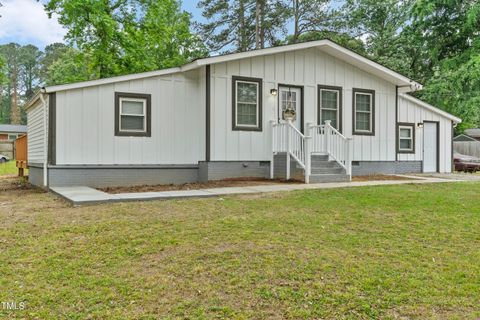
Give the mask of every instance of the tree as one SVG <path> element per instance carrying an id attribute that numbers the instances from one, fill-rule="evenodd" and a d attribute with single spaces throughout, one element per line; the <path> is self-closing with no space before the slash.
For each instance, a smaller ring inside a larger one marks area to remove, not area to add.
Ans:
<path id="1" fill-rule="evenodd" d="M 7 80 L 7 75 L 6 64 L 4 59 L 2 55 L 0 53 L 0 123 L 7 123 L 9 120 L 9 112 L 8 114 L 4 107 L 5 103 L 5 99 L 7 96 L 7 100 L 8 98 L 4 89 L 4 85 L 6 84 Z"/>
<path id="2" fill-rule="evenodd" d="M 406 75 L 413 76 L 411 71 L 413 58 L 412 56 L 415 52 L 416 43 L 412 43 L 412 34 L 406 35 L 401 32 L 407 27 L 413 3 L 412 0 L 347 0 L 341 10 L 343 14 L 340 21 L 344 21 L 343 26 L 352 37 L 363 39 L 365 43 L 367 52 L 370 57 L 378 62 Z"/>
<path id="3" fill-rule="evenodd" d="M 422 78 L 426 80 L 433 75 L 436 66 L 441 64 L 442 60 L 451 58 L 460 55 L 469 50 L 473 47 L 474 40 L 480 36 L 480 3 L 476 0 L 418 0 L 415 4 L 412 10 L 412 26 L 422 35 L 419 38 L 419 43 L 424 49 L 426 54 L 422 62 L 424 65 Z"/>
<path id="4" fill-rule="evenodd" d="M 88 54 L 94 71 L 92 75 L 104 77 L 168 67 L 196 57 L 199 45 L 196 36 L 189 31 L 190 16 L 180 11 L 180 6 L 178 0 L 113 0 L 95 1 L 73 0 L 49 0 L 45 7 L 49 15 L 58 14 L 59 22 L 68 29 L 66 39 L 71 46 L 77 48 L 80 52 Z M 168 31 L 168 37 L 162 32 Z"/>
<path id="5" fill-rule="evenodd" d="M 198 7 L 202 9 L 202 15 L 206 18 L 208 22 L 203 24 L 198 24 L 197 28 L 210 51 L 215 52 L 240 52 L 250 50 L 256 48 L 264 48 L 267 44 L 272 45 L 278 42 L 280 38 L 286 34 L 286 29 L 285 25 L 288 18 L 288 11 L 283 1 L 253 0 L 203 0 L 199 2 Z"/>
<path id="6" fill-rule="evenodd" d="M 311 34 L 319 32 L 332 31 L 332 26 L 334 22 L 335 12 L 329 8 L 330 0 L 292 0 L 290 14 L 293 21 L 293 35 L 289 38 L 289 42 L 294 43 L 301 42 L 300 37 L 305 34 Z"/>
<path id="7" fill-rule="evenodd" d="M 84 53 L 72 48 L 68 48 L 64 53 L 49 66 L 46 72 L 45 83 L 48 86 L 82 81 L 91 80 L 98 78 L 98 74 L 95 73 L 97 70 L 92 62 L 92 58 L 88 53 Z"/>
<path id="8" fill-rule="evenodd" d="M 40 60 L 39 73 L 40 79 L 41 77 L 41 82 L 46 82 L 48 75 L 48 71 L 52 64 L 62 57 L 69 49 L 69 47 L 62 43 L 53 43 L 45 47 L 44 53 Z"/>
<path id="9" fill-rule="evenodd" d="M 31 45 L 28 45 L 21 47 L 20 52 L 21 55 L 20 60 L 20 73 L 24 96 L 27 100 L 31 98 L 34 94 L 35 89 L 39 82 L 39 78 L 40 74 L 39 69 L 39 62 L 41 57 L 43 53 L 35 46 Z"/>
<path id="10" fill-rule="evenodd" d="M 466 128 L 480 126 L 480 30 L 480 2 L 472 0 L 445 0 L 441 1 L 425 0 L 419 0 L 413 8 L 413 20 L 412 25 L 423 35 L 419 42 L 422 47 L 428 49 L 416 68 L 421 71 L 421 75 L 425 82 L 425 89 L 418 93 L 421 98 L 445 110 L 461 117 L 464 122 L 457 128 L 457 132 L 461 132 Z"/>
<path id="11" fill-rule="evenodd" d="M 5 95 L 9 98 L 8 105 L 3 107 L 8 110 L 10 123 L 17 124 L 21 123 L 21 113 L 19 105 L 20 72 L 21 64 L 20 65 L 21 55 L 21 46 L 15 43 L 10 43 L 6 45 L 0 46 L 0 52 L 3 56 L 6 64 L 7 76 L 7 84 L 5 90 Z"/>
<path id="12" fill-rule="evenodd" d="M 254 3 L 250 0 L 240 0 L 236 1 L 222 0 L 203 0 L 198 3 L 198 7 L 202 10 L 202 16 L 209 22 L 202 24 L 198 24 L 197 27 L 209 50 L 213 52 L 226 52 L 231 51 L 240 52 L 252 49 L 254 45 L 255 29 L 254 15 L 252 13 Z"/>
<path id="13" fill-rule="evenodd" d="M 200 38 L 196 35 L 191 33 L 190 28 L 191 26 L 189 14 L 180 10 L 180 4 L 176 1 L 168 1 L 144 0 L 141 4 L 140 9 L 143 13 L 143 17 L 135 25 L 131 26 L 126 30 L 129 34 L 125 39 L 125 43 L 124 48 L 125 52 L 123 66 L 127 70 L 131 72 L 138 72 L 170 67 L 180 65 L 192 59 L 205 56 L 207 52 Z"/>

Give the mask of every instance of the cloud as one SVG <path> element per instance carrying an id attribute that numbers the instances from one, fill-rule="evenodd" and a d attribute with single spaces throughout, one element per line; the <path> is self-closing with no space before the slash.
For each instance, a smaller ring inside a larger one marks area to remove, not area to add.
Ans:
<path id="1" fill-rule="evenodd" d="M 0 9 L 0 43 L 3 44 L 11 42 L 16 42 L 20 44 L 33 44 L 43 49 L 47 45 L 56 42 L 63 42 L 63 38 L 66 32 L 58 22 L 55 15 L 50 20 L 45 11 L 42 3 L 35 0 L 1 0 L 2 6 Z"/>

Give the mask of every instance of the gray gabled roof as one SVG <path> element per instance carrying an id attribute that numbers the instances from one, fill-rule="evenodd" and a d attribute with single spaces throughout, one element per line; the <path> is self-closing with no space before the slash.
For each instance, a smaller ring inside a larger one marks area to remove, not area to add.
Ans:
<path id="1" fill-rule="evenodd" d="M 4 124 L 0 124 L 0 132 L 22 133 L 27 133 L 27 126 L 25 125 L 18 125 Z"/>

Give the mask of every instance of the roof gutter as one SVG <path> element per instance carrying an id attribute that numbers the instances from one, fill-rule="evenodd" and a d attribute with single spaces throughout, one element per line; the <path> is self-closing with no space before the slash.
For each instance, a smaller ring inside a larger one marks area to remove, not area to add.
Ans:
<path id="1" fill-rule="evenodd" d="M 43 183 L 44 187 L 48 188 L 48 159 L 47 155 L 48 149 L 48 136 L 47 123 L 48 113 L 47 104 L 45 98 L 44 99 L 45 90 L 43 87 L 38 94 L 39 98 L 41 101 L 43 106 L 44 114 L 43 118 L 44 134 L 44 152 L 43 173 Z"/>

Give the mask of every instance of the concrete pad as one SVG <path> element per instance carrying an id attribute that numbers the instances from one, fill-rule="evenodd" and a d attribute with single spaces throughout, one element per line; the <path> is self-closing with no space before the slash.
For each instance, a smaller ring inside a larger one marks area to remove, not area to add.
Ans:
<path id="1" fill-rule="evenodd" d="M 262 193 L 277 192 L 299 190 L 324 189 L 353 187 L 391 185 L 412 184 L 439 183 L 465 181 L 460 179 L 444 178 L 438 176 L 434 177 L 426 177 L 410 176 L 418 180 L 388 180 L 374 181 L 352 182 L 341 182 L 306 184 L 281 184 L 261 185 L 245 187 L 232 187 L 216 188 L 193 190 L 179 190 L 173 191 L 149 192 L 110 194 L 88 187 L 83 186 L 75 187 L 52 187 L 51 190 L 66 199 L 74 205 L 111 202 L 126 201 L 164 200 L 171 199 L 212 197 L 226 195 Z"/>
<path id="2" fill-rule="evenodd" d="M 72 187 L 51 187 L 50 190 L 59 195 L 74 205 L 78 205 L 82 204 L 106 202 L 118 200 L 118 198 L 114 195 L 110 194 L 97 190 L 93 188 L 81 186 L 74 186 Z"/>
<path id="3" fill-rule="evenodd" d="M 219 188 L 201 189 L 210 193 L 218 196 L 220 195 L 239 194 L 257 193 L 258 191 L 253 189 L 252 187 L 222 187 L 224 188 Z"/>

